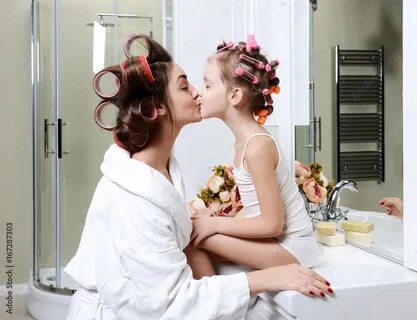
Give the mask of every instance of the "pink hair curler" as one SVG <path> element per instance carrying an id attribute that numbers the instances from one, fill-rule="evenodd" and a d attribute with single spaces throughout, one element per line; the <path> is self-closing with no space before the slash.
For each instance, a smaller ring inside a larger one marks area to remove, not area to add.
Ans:
<path id="1" fill-rule="evenodd" d="M 119 93 L 120 89 L 120 82 L 116 74 L 110 71 L 100 71 L 94 76 L 93 83 L 93 88 L 96 94 L 100 97 L 104 99 L 109 99 L 114 97 Z M 110 73 L 114 75 L 115 79 L 115 83 L 117 87 L 117 88 L 114 92 L 107 94 L 102 91 L 100 86 L 100 82 L 103 76 Z"/>
<path id="2" fill-rule="evenodd" d="M 268 72 L 278 67 L 279 63 L 279 61 L 278 60 L 274 60 L 272 61 L 265 66 L 265 70 Z"/>
<path id="3" fill-rule="evenodd" d="M 253 34 L 249 34 L 247 37 L 246 47 L 246 51 L 249 52 L 253 51 L 251 50 L 254 49 L 258 49 L 259 47 L 255 38 Z"/>
<path id="4" fill-rule="evenodd" d="M 271 93 L 269 89 L 264 89 L 262 92 L 263 95 L 265 100 L 265 106 L 271 106 L 273 105 L 273 101 L 271 95 Z"/>
<path id="5" fill-rule="evenodd" d="M 142 55 L 141 56 L 135 57 L 135 58 L 139 64 L 145 76 L 148 83 L 151 84 L 155 82 L 153 75 L 147 60 L 146 56 Z M 120 67 L 122 71 L 122 75 L 125 71 L 125 67 L 128 60 L 124 61 L 125 62 L 120 63 Z"/>
<path id="6" fill-rule="evenodd" d="M 143 71 L 148 82 L 149 83 L 151 84 L 155 82 L 155 80 L 152 73 L 149 65 L 147 59 L 147 57 L 143 55 L 142 55 L 138 57 L 138 59 Z"/>
<path id="7" fill-rule="evenodd" d="M 98 104 L 94 111 L 94 119 L 98 126 L 108 131 L 112 131 L 116 126 L 116 124 L 108 125 L 104 124 L 103 120 L 102 119 L 102 112 L 104 108 L 110 105 L 114 105 L 117 108 L 114 104 L 106 101 Z"/>
<path id="8" fill-rule="evenodd" d="M 265 67 L 264 63 L 259 60 L 256 59 L 248 56 L 244 54 L 241 54 L 239 57 L 239 61 L 240 61 L 248 65 L 257 68 L 255 69 L 260 69 L 260 70 L 265 68 Z"/>
<path id="9" fill-rule="evenodd" d="M 152 104 L 152 105 L 149 103 L 141 103 L 139 107 L 139 111 L 140 115 L 145 119 L 143 120 L 151 121 L 155 120 L 157 118 L 158 114 L 156 107 Z"/>
<path id="10" fill-rule="evenodd" d="M 123 48 L 125 56 L 129 59 L 130 58 L 134 57 L 134 55 L 130 53 L 131 46 L 133 42 L 139 39 L 143 39 L 144 38 L 140 35 L 138 34 L 134 34 L 130 36 L 129 36 L 126 42 L 125 43 Z"/>
<path id="11" fill-rule="evenodd" d="M 237 67 L 235 70 L 235 74 L 240 77 L 249 82 L 253 84 L 258 84 L 259 82 L 259 78 L 256 76 L 247 71 L 240 67 Z"/>
<path id="12" fill-rule="evenodd" d="M 139 148 L 144 147 L 147 143 L 149 139 L 150 134 L 149 129 L 145 128 L 140 128 L 139 131 L 137 131 L 131 135 L 131 143 L 137 147 Z"/>
<path id="13" fill-rule="evenodd" d="M 217 52 L 219 52 L 224 50 L 233 49 L 235 46 L 233 42 L 231 41 L 229 41 L 225 43 L 225 46 L 217 50 Z"/>

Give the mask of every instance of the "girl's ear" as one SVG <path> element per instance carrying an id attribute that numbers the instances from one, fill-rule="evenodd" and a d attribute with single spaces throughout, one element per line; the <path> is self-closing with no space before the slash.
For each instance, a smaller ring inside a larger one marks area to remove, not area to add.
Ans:
<path id="1" fill-rule="evenodd" d="M 236 87 L 230 92 L 229 96 L 229 100 L 232 106 L 236 106 L 241 103 L 241 102 L 243 98 L 243 92 L 241 88 L 240 87 Z"/>

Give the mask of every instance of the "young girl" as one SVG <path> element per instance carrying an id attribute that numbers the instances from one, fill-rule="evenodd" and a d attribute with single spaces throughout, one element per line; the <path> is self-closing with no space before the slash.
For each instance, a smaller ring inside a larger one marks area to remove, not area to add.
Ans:
<path id="1" fill-rule="evenodd" d="M 279 81 L 274 70 L 279 64 L 277 60 L 269 62 L 262 53 L 253 36 L 249 36 L 247 44 L 242 42 L 237 45 L 230 43 L 220 45 L 217 52 L 208 58 L 204 73 L 204 87 L 201 93 L 201 114 L 203 118 L 219 118 L 227 124 L 236 137 L 233 173 L 239 189 L 243 207 L 243 213 L 234 218 L 215 217 L 208 214 L 197 214 L 193 220 L 193 231 L 191 238 L 197 248 L 208 251 L 217 261 L 221 259 L 258 269 L 263 269 L 273 266 L 297 263 L 307 267 L 313 266 L 319 254 L 319 250 L 313 232 L 312 224 L 305 208 L 303 200 L 294 181 L 294 176 L 286 167 L 276 141 L 262 125 L 267 117 L 273 110 L 272 92 L 279 92 Z M 207 262 L 200 250 L 194 260 L 191 252 L 189 259 L 191 266 L 197 275 L 211 274 L 215 270 Z"/>

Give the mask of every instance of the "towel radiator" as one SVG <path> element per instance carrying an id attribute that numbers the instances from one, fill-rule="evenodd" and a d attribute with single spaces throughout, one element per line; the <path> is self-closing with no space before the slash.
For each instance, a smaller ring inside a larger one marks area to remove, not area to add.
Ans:
<path id="1" fill-rule="evenodd" d="M 337 181 L 344 180 L 375 180 L 379 183 L 384 181 L 384 46 L 377 50 L 341 50 L 338 44 L 335 49 L 335 56 L 336 60 L 335 71 L 336 113 L 336 170 Z"/>

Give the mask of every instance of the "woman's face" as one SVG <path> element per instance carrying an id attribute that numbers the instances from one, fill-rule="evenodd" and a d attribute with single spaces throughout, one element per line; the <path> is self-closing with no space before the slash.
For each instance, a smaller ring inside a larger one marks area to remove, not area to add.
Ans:
<path id="1" fill-rule="evenodd" d="M 188 81 L 185 72 L 177 64 L 173 64 L 168 75 L 169 82 L 168 87 L 168 92 L 172 107 L 172 121 L 177 128 L 181 128 L 188 124 L 201 121 L 200 106 L 199 93 Z"/>
<path id="2" fill-rule="evenodd" d="M 203 87 L 201 91 L 201 115 L 203 119 L 216 117 L 221 119 L 228 105 L 227 98 L 227 89 L 223 82 L 221 78 L 220 70 L 216 61 L 215 58 L 210 58 L 206 64 L 203 77 Z"/>

